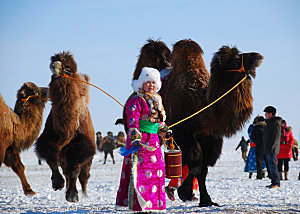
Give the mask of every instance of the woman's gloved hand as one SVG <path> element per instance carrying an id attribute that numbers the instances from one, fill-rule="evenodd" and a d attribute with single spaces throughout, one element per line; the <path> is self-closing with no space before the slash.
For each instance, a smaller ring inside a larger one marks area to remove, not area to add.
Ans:
<path id="1" fill-rule="evenodd" d="M 141 141 L 138 139 L 137 139 L 131 142 L 131 144 L 132 146 L 140 148 L 141 147 L 142 147 Z"/>

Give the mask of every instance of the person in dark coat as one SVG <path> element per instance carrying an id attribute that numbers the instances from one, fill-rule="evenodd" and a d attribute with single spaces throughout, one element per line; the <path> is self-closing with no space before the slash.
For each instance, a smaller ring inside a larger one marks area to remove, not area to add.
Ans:
<path id="1" fill-rule="evenodd" d="M 255 155 L 256 153 L 256 157 L 257 175 L 257 179 L 261 179 L 264 177 L 263 168 L 263 161 L 264 161 L 268 171 L 268 176 L 269 174 L 269 168 L 265 151 L 265 147 L 263 141 L 263 136 L 264 130 L 266 123 L 263 116 L 259 116 L 258 115 L 257 122 L 254 126 L 250 137 L 255 144 L 256 146 Z"/>
<path id="2" fill-rule="evenodd" d="M 241 147 L 242 157 L 244 161 L 245 162 L 246 162 L 248 147 L 249 139 L 247 142 L 244 137 L 243 135 L 242 138 L 240 142 L 236 148 L 235 150 L 238 150 L 239 147 Z"/>
<path id="3" fill-rule="evenodd" d="M 115 164 L 114 156 L 113 151 L 117 146 L 117 140 L 113 135 L 113 133 L 109 131 L 108 133 L 107 131 L 107 136 L 103 138 L 103 143 L 102 147 L 104 152 L 104 163 L 102 164 L 106 164 L 106 160 L 109 153 L 113 161 L 113 164 Z"/>
<path id="4" fill-rule="evenodd" d="M 278 173 L 278 169 L 276 163 L 276 157 L 279 152 L 280 147 L 281 127 L 281 123 L 282 119 L 279 117 L 275 116 L 276 114 L 276 110 L 277 109 L 272 106 L 268 106 L 264 109 L 266 121 L 266 125 L 264 129 L 263 142 L 265 146 L 266 150 L 267 159 L 269 167 L 269 172 L 270 172 L 269 176 L 271 180 L 271 185 L 266 186 L 269 188 L 274 188 L 279 189 L 280 187 L 280 178 Z"/>

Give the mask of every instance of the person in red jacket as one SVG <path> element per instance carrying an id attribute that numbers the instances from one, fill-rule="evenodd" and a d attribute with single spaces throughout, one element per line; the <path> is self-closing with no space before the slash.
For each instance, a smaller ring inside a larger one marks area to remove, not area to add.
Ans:
<path id="1" fill-rule="evenodd" d="M 277 156 L 278 162 L 278 170 L 280 179 L 283 180 L 282 172 L 283 164 L 284 166 L 284 174 L 285 180 L 288 180 L 289 162 L 291 157 L 292 158 L 293 157 L 292 152 L 292 148 L 294 141 L 293 133 L 292 132 L 291 127 L 288 127 L 285 120 L 282 120 L 281 125 L 281 131 L 280 148 L 279 152 Z"/>

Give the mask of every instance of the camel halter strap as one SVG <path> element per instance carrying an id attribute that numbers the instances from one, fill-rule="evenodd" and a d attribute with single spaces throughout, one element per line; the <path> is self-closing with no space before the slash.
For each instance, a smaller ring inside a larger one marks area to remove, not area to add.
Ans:
<path id="1" fill-rule="evenodd" d="M 66 74 L 65 74 L 61 77 L 64 78 L 68 78 L 81 82 L 85 83 L 94 87 L 106 94 L 108 96 L 115 100 L 117 103 L 123 107 L 124 107 L 117 99 L 112 96 L 102 89 L 88 82 L 72 77 L 71 77 Z"/>
<path id="2" fill-rule="evenodd" d="M 242 63 L 240 69 L 236 70 L 226 70 L 228 71 L 232 71 L 245 72 L 246 73 L 243 63 L 243 53 L 242 56 Z"/>
<path id="3" fill-rule="evenodd" d="M 201 112 L 208 108 L 217 102 L 224 97 L 239 85 L 250 75 L 248 73 L 246 76 L 230 89 L 225 93 L 214 101 L 209 104 L 203 108 L 191 115 L 173 124 L 167 127 L 169 127 L 170 128 L 179 124 L 195 116 Z M 240 69 L 236 70 L 226 70 L 229 71 L 234 71 L 243 72 L 247 73 L 246 72 L 243 65 L 243 53 L 242 55 L 242 64 Z"/>
<path id="4" fill-rule="evenodd" d="M 30 98 L 35 97 L 41 97 L 40 93 L 39 95 L 30 95 L 25 99 L 21 99 L 21 101 L 28 101 Z"/>

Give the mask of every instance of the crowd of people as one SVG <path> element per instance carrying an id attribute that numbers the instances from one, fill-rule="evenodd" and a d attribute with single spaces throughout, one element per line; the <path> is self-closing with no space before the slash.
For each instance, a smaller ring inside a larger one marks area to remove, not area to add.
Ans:
<path id="1" fill-rule="evenodd" d="M 271 188 L 280 189 L 280 180 L 288 180 L 289 168 L 289 163 L 291 159 L 298 160 L 298 142 L 294 139 L 291 126 L 287 126 L 287 122 L 280 117 L 276 116 L 276 108 L 272 106 L 267 106 L 264 110 L 265 114 L 265 118 L 262 116 L 257 116 L 249 127 L 248 130 L 249 138 L 247 142 L 243 136 L 236 150 L 241 146 L 242 157 L 245 162 L 245 166 L 244 171 L 249 173 L 249 179 L 255 171 L 257 175 L 256 179 L 261 179 L 265 177 L 265 167 L 267 170 L 267 175 L 271 180 L 271 184 L 266 187 Z M 247 156 L 248 144 L 250 144 L 250 149 Z M 299 175 L 299 181 L 300 179 L 300 173 Z"/>

